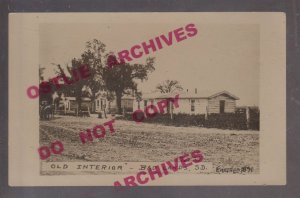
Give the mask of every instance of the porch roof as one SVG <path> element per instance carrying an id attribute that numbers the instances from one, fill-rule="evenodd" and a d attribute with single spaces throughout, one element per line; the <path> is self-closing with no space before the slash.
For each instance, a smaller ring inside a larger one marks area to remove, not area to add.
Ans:
<path id="1" fill-rule="evenodd" d="M 240 99 L 236 96 L 227 91 L 218 91 L 220 92 L 212 91 L 197 91 L 197 93 L 191 92 L 177 92 L 164 94 L 156 92 L 152 93 L 145 94 L 141 97 L 144 99 L 156 99 L 171 98 L 175 97 L 178 93 L 179 94 L 179 98 L 184 99 L 190 99 L 195 98 L 202 99 L 200 98 L 206 99 L 204 98 L 208 99 L 216 97 L 220 95 L 225 94 L 232 98 L 236 100 L 238 100 Z"/>

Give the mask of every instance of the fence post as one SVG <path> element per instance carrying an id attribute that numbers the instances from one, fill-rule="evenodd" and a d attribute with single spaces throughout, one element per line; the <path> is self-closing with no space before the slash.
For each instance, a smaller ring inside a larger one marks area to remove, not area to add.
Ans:
<path id="1" fill-rule="evenodd" d="M 122 114 L 124 117 L 126 113 L 125 111 L 125 107 L 123 105 Z"/>
<path id="2" fill-rule="evenodd" d="M 64 103 L 64 115 L 66 115 L 66 100 Z"/>
<path id="3" fill-rule="evenodd" d="M 246 107 L 246 119 L 247 129 L 251 128 L 250 127 L 250 116 L 249 107 Z"/>

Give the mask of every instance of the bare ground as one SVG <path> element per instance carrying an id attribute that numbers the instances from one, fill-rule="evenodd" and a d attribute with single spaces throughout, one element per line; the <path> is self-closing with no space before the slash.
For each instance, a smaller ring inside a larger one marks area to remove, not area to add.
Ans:
<path id="1" fill-rule="evenodd" d="M 230 130 L 210 129 L 195 127 L 177 127 L 143 123 L 137 124 L 131 121 L 115 120 L 114 127 L 116 131 L 112 134 L 107 129 L 107 134 L 104 138 L 96 139 L 92 142 L 82 144 L 79 138 L 79 133 L 93 127 L 98 124 L 102 124 L 110 119 L 86 118 L 81 118 L 64 116 L 58 117 L 49 121 L 40 121 L 40 145 L 48 145 L 55 140 L 59 140 L 63 142 L 65 149 L 62 155 L 54 155 L 47 159 L 47 161 L 64 162 L 81 162 L 85 161 L 100 162 L 112 162 L 116 161 L 141 162 L 151 161 L 156 162 L 161 162 L 173 159 L 186 152 L 190 152 L 197 149 L 202 151 L 205 157 L 204 162 L 212 162 L 214 167 L 220 166 L 238 168 L 245 166 L 253 167 L 254 173 L 259 173 L 259 132 L 255 131 L 242 131 Z"/>

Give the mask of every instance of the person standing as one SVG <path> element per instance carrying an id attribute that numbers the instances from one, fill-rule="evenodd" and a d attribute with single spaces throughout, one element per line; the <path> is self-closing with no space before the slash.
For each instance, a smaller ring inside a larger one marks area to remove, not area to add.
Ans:
<path id="1" fill-rule="evenodd" d="M 106 113 L 106 103 L 104 103 L 103 106 L 103 112 L 104 118 L 107 118 Z"/>

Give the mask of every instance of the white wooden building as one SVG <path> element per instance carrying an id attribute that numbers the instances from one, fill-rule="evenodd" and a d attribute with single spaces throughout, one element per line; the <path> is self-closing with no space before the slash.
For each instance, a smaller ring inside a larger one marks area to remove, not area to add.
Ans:
<path id="1" fill-rule="evenodd" d="M 234 113 L 236 106 L 236 100 L 240 99 L 227 91 L 214 92 L 204 91 L 197 92 L 196 88 L 194 92 L 187 92 L 189 91 L 182 92 L 165 94 L 157 93 L 143 94 L 143 100 L 139 102 L 135 101 L 134 104 L 134 109 L 144 109 L 147 105 L 152 104 L 156 105 L 158 101 L 169 98 L 174 98 L 179 93 L 179 108 L 174 108 L 173 113 L 199 114 L 203 114 L 222 113 Z M 168 110 L 171 108 L 169 106 Z"/>

